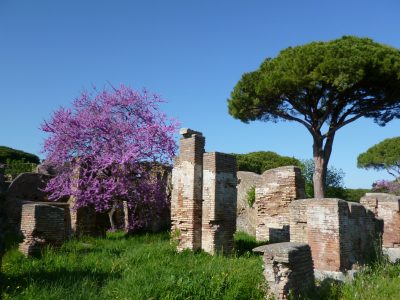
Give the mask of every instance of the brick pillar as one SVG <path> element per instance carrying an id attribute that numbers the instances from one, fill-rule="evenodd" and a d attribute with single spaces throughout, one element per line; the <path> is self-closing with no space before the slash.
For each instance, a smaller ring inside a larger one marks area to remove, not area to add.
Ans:
<path id="1" fill-rule="evenodd" d="M 236 230 L 236 216 L 237 196 L 236 183 L 237 185 L 236 170 L 236 159 L 232 155 L 215 152 L 213 153 L 205 153 L 203 157 L 204 164 L 203 171 L 203 195 L 202 230 L 202 249 L 211 254 L 222 252 L 226 254 L 231 252 L 233 248 L 233 236 Z"/>
<path id="2" fill-rule="evenodd" d="M 256 184 L 256 199 L 255 203 L 257 211 L 258 224 L 256 230 L 256 237 L 257 241 L 268 240 L 271 242 L 285 242 L 290 240 L 289 227 L 289 205 L 293 200 L 305 198 L 305 191 L 304 180 L 301 174 L 300 168 L 293 166 L 286 166 L 265 171 L 260 177 Z"/>
<path id="3" fill-rule="evenodd" d="M 181 129 L 180 134 L 183 136 L 180 140 L 180 154 L 174 161 L 174 167 L 172 171 L 172 183 L 173 187 L 171 199 L 171 210 L 172 234 L 178 243 L 177 250 L 179 251 L 186 249 L 197 250 L 201 248 L 202 196 L 203 168 L 203 156 L 205 143 L 205 139 L 201 133 L 188 129 Z"/>
<path id="4" fill-rule="evenodd" d="M 59 247 L 65 240 L 64 211 L 64 209 L 44 204 L 33 203 L 31 204 L 24 204 L 22 207 L 21 230 L 24 237 L 24 241 L 19 246 L 20 251 L 24 253 L 27 256 L 35 256 L 40 255 L 41 250 L 48 245 Z"/>
<path id="5" fill-rule="evenodd" d="M 297 299 L 301 293 L 304 297 L 304 293 L 315 286 L 314 280 L 313 263 L 310 246 L 303 243 L 294 243 L 286 242 L 262 246 L 253 249 L 254 252 L 259 252 L 263 253 L 264 271 L 264 275 L 269 287 L 269 293 L 276 299 L 287 299 L 290 292 L 294 299 Z"/>

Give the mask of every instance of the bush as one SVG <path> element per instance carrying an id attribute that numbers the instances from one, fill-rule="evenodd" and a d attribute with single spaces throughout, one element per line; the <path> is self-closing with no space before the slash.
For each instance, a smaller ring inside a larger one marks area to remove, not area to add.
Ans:
<path id="1" fill-rule="evenodd" d="M 249 207 L 253 207 L 255 200 L 255 186 L 252 186 L 247 192 L 246 199 L 249 206 Z"/>
<path id="2" fill-rule="evenodd" d="M 274 152 L 268 151 L 260 151 L 258 152 L 253 152 L 245 154 L 233 154 L 236 158 L 238 171 L 247 171 L 256 173 L 261 174 L 267 170 L 272 169 L 283 166 L 295 165 L 301 167 L 301 162 L 297 159 L 293 157 L 282 156 Z"/>

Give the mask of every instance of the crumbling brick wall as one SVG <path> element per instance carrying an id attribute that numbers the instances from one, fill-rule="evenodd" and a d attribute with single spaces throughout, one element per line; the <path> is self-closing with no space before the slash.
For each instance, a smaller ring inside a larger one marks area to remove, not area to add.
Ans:
<path id="1" fill-rule="evenodd" d="M 236 159 L 232 155 L 215 152 L 213 153 L 205 153 L 203 157 L 203 193 L 202 216 L 202 249 L 209 253 L 214 254 L 218 252 L 229 253 L 233 250 L 233 236 L 236 230 L 236 205 L 237 193 L 236 186 L 237 182 L 236 175 Z"/>
<path id="2" fill-rule="evenodd" d="M 75 207 L 75 201 L 74 197 L 70 197 L 69 201 L 68 201 L 70 213 L 71 227 L 71 231 L 73 235 L 78 236 L 105 236 L 106 232 L 110 227 L 110 224 L 108 214 L 104 212 L 103 213 L 97 212 L 93 206 L 82 207 L 78 208 Z"/>
<path id="3" fill-rule="evenodd" d="M 305 242 L 309 244 L 311 248 L 316 270 L 320 271 L 339 272 L 350 270 L 358 265 L 367 262 L 379 244 L 375 244 L 379 241 L 383 229 L 382 221 L 376 218 L 372 212 L 360 204 L 348 202 L 340 199 L 327 198 L 325 199 L 307 199 L 294 201 L 290 206 L 290 236 L 291 242 Z"/>
<path id="4" fill-rule="evenodd" d="M 257 211 L 258 223 L 256 230 L 256 240 L 268 240 L 271 242 L 284 242 L 290 240 L 289 233 L 289 205 L 293 200 L 298 199 L 305 198 L 305 191 L 304 180 L 301 174 L 300 168 L 293 166 L 286 166 L 265 171 L 260 177 L 256 185 L 256 199 L 255 203 Z"/>
<path id="5" fill-rule="evenodd" d="M 375 215 L 384 220 L 383 246 L 389 248 L 400 248 L 400 196 L 398 196 L 382 193 L 368 193 L 360 199 L 360 203 L 370 209 Z"/>
<path id="6" fill-rule="evenodd" d="M 236 223 L 237 231 L 245 232 L 250 235 L 254 236 L 256 235 L 257 217 L 257 211 L 255 205 L 249 206 L 247 199 L 248 192 L 251 188 L 256 186 L 256 182 L 261 175 L 252 172 L 238 171 L 237 174 L 237 216 Z"/>
<path id="7" fill-rule="evenodd" d="M 205 139 L 202 134 L 188 129 L 185 129 L 180 132 L 182 136 L 180 140 L 180 154 L 174 161 L 174 167 L 172 173 L 172 182 L 173 188 L 171 202 L 171 213 L 172 233 L 178 242 L 177 250 L 189 249 L 196 250 L 201 248 L 202 204 L 203 165 L 203 156 L 205 143 Z"/>
<path id="8" fill-rule="evenodd" d="M 279 243 L 257 247 L 253 251 L 263 253 L 264 271 L 264 275 L 269 287 L 269 293 L 278 300 L 288 298 L 289 292 L 296 300 L 300 294 L 304 295 L 306 292 L 314 287 L 314 280 L 313 261 L 309 245 L 302 243 L 295 243 L 285 242 L 283 243 Z"/>
<path id="9" fill-rule="evenodd" d="M 35 256 L 40 255 L 41 250 L 45 247 L 49 245 L 57 247 L 61 245 L 65 239 L 64 232 L 64 209 L 53 206 L 44 204 L 32 203 L 22 205 L 21 231 L 24 237 L 24 241 L 19 246 L 20 251 L 29 256 Z"/>

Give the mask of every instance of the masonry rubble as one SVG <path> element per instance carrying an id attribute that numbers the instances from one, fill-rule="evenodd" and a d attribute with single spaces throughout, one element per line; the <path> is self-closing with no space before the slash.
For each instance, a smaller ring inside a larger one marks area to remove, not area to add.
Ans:
<path id="1" fill-rule="evenodd" d="M 293 166 L 286 166 L 265 171 L 259 178 L 256 183 L 256 195 L 255 204 L 257 212 L 258 221 L 256 231 L 256 239 L 259 241 L 268 240 L 271 242 L 286 242 L 290 240 L 289 229 L 289 205 L 293 200 L 305 198 L 305 189 L 304 180 L 301 174 L 300 168 Z"/>
<path id="2" fill-rule="evenodd" d="M 378 217 L 384 220 L 384 229 L 382 241 L 383 247 L 384 252 L 388 255 L 390 261 L 395 262 L 400 259 L 400 196 L 393 195 L 384 193 L 367 193 L 360 199 L 360 203 L 369 209 Z"/>
<path id="3" fill-rule="evenodd" d="M 323 199 L 306 199 L 293 201 L 290 205 L 290 238 L 291 242 L 302 242 L 310 245 L 315 268 L 315 277 L 320 278 L 331 277 L 340 280 L 345 279 L 345 275 L 351 271 L 357 269 L 359 265 L 365 264 L 380 246 L 379 244 L 383 229 L 383 221 L 375 217 L 372 212 L 359 203 L 349 202 L 340 199 L 332 198 L 325 198 Z"/>
<path id="4" fill-rule="evenodd" d="M 45 247 L 49 245 L 55 247 L 61 246 L 65 239 L 64 210 L 61 208 L 45 204 L 34 203 L 22 204 L 21 231 L 24 237 L 23 241 L 19 246 L 20 251 L 27 256 L 38 256 Z"/>
<path id="5" fill-rule="evenodd" d="M 236 162 L 233 156 L 221 153 L 204 153 L 205 139 L 201 133 L 190 129 L 181 129 L 180 154 L 174 161 L 174 167 L 172 171 L 172 182 L 173 188 L 172 192 L 171 205 L 172 233 L 178 243 L 177 250 L 189 249 L 194 250 L 202 249 L 212 254 L 218 252 L 229 253 L 233 248 L 233 235 L 236 230 Z"/>
<path id="6" fill-rule="evenodd" d="M 261 252 L 263 255 L 264 269 L 263 273 L 269 287 L 268 292 L 278 300 L 288 298 L 289 294 L 297 300 L 300 295 L 304 295 L 315 286 L 313 266 L 313 261 L 309 245 L 304 243 L 284 242 L 256 247 L 253 251 L 256 252 Z"/>

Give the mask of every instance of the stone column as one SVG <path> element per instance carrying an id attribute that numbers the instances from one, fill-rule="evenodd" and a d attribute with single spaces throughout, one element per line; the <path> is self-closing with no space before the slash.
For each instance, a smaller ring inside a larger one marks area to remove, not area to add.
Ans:
<path id="1" fill-rule="evenodd" d="M 304 293 L 311 289 L 315 286 L 314 280 L 313 263 L 310 246 L 303 243 L 294 243 L 286 242 L 262 246 L 253 249 L 254 252 L 259 252 L 263 253 L 264 271 L 264 275 L 269 287 L 269 293 L 278 300 L 288 298 L 289 292 L 296 300 L 301 293 L 304 297 Z"/>
<path id="2" fill-rule="evenodd" d="M 234 156 L 216 152 L 211 153 L 205 153 L 203 157 L 204 164 L 203 171 L 203 199 L 202 226 L 202 249 L 211 254 L 222 252 L 226 254 L 231 252 L 233 248 L 233 236 L 236 230 L 236 216 L 237 196 L 236 183 L 237 185 L 236 170 L 236 160 Z"/>
<path id="3" fill-rule="evenodd" d="M 289 229 L 289 205 L 293 200 L 305 198 L 305 191 L 304 180 L 301 174 L 300 168 L 293 166 L 286 166 L 265 171 L 260 177 L 256 185 L 256 199 L 255 203 L 257 211 L 258 222 L 256 230 L 256 237 L 257 241 L 268 240 L 271 242 L 285 242 L 290 240 Z"/>
<path id="4" fill-rule="evenodd" d="M 175 158 L 172 173 L 172 183 L 173 187 L 171 201 L 171 210 L 172 234 L 178 243 L 177 248 L 178 251 L 185 249 L 197 250 L 201 248 L 202 189 L 203 177 L 203 156 L 205 143 L 205 139 L 201 133 L 186 128 L 180 130 L 181 137 L 180 142 L 180 152 L 179 156 Z"/>

